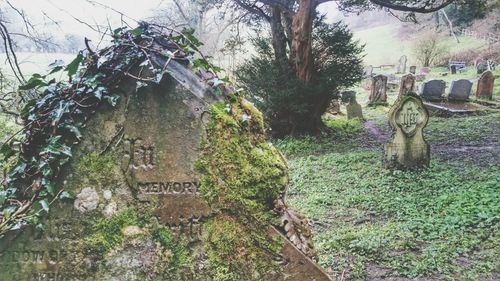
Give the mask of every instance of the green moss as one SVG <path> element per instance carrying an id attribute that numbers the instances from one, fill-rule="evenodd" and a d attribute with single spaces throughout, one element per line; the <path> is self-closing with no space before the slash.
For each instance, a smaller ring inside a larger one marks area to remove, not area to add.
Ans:
<path id="1" fill-rule="evenodd" d="M 88 178 L 96 182 L 101 183 L 109 181 L 110 177 L 110 173 L 115 165 L 114 160 L 112 154 L 107 154 L 101 155 L 96 152 L 92 152 L 83 156 L 80 161 L 78 167 L 79 172 L 86 174 Z"/>
<path id="2" fill-rule="evenodd" d="M 238 99 L 229 104 L 220 103 L 212 106 L 211 111 L 211 120 L 207 127 L 207 139 L 202 145 L 202 155 L 194 167 L 201 175 L 201 194 L 211 205 L 217 208 L 234 210 L 260 219 L 266 216 L 273 207 L 273 203 L 284 189 L 288 181 L 286 163 L 274 146 L 267 141 L 261 113 L 250 103 L 242 99 Z"/>
<path id="3" fill-rule="evenodd" d="M 210 269 L 211 279 L 218 281 L 243 280 L 265 280 L 272 272 L 277 273 L 278 268 L 275 263 L 276 253 L 282 248 L 282 244 L 277 240 L 266 235 L 261 232 L 262 226 L 255 227 L 254 222 L 249 221 L 239 218 L 237 219 L 228 215 L 220 215 L 205 224 L 206 236 L 204 237 L 206 245 L 206 250 Z"/>
<path id="4" fill-rule="evenodd" d="M 121 231 L 128 226 L 137 226 L 142 227 L 149 221 L 149 217 L 140 216 L 136 210 L 132 209 L 128 209 L 124 211 L 114 215 L 110 219 L 104 218 L 98 218 L 90 222 L 86 231 L 89 235 L 84 240 L 87 245 L 91 249 L 102 253 L 108 251 L 116 246 L 121 244 L 125 237 L 124 233 Z"/>
<path id="5" fill-rule="evenodd" d="M 186 240 L 180 238 L 176 239 L 173 236 L 172 232 L 168 228 L 164 227 L 160 227 L 153 232 L 153 236 L 154 240 L 158 242 L 162 247 L 164 251 L 164 255 L 162 255 L 163 260 L 161 268 L 163 272 L 169 279 L 174 280 L 178 280 L 180 276 L 181 271 L 186 268 L 193 265 L 192 258 L 190 254 L 188 243 Z"/>
<path id="6" fill-rule="evenodd" d="M 269 236 L 268 228 L 273 219 L 274 202 L 285 189 L 288 182 L 287 168 L 285 160 L 272 144 L 267 141 L 262 115 L 252 104 L 240 97 L 226 103 L 213 104 L 210 110 L 211 119 L 207 126 L 207 139 L 201 143 L 202 155 L 194 166 L 201 176 L 201 185 L 200 192 L 204 199 L 214 208 L 228 210 L 231 215 L 220 215 L 204 225 L 205 230 L 204 243 L 208 258 L 211 278 L 215 280 L 248 280 L 261 279 L 263 275 L 277 270 L 276 257 L 283 246 Z"/>

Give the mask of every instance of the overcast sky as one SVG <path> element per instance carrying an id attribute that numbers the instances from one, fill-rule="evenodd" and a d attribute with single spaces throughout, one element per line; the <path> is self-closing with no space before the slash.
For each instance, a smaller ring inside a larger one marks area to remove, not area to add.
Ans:
<path id="1" fill-rule="evenodd" d="M 102 5 L 110 7 L 136 20 L 144 19 L 153 15 L 153 12 L 169 0 L 143 0 L 141 1 L 133 0 L 30 0 L 9 0 L 14 6 L 25 11 L 29 18 L 43 28 L 47 28 L 52 32 L 60 32 L 62 35 L 66 33 L 71 33 L 94 39 L 98 38 L 98 34 L 90 28 L 74 19 L 73 17 L 83 20 L 92 25 L 97 24 L 107 26 L 109 22 L 113 28 L 121 27 L 121 18 L 120 14 L 113 10 L 102 6 Z M 320 11 L 327 14 L 331 19 L 337 12 L 335 3 L 324 3 L 319 8 Z M 133 26 L 136 24 L 132 19 L 123 19 Z M 95 4 L 91 2 L 97 2 L 103 5 Z M 0 7 L 5 7 L 5 2 Z M 54 22 L 58 22 L 57 26 Z"/>

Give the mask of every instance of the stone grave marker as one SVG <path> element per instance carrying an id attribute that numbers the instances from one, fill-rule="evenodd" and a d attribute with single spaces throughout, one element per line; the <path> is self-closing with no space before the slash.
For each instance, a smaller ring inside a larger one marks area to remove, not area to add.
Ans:
<path id="1" fill-rule="evenodd" d="M 443 99 L 445 89 L 446 85 L 445 81 L 441 80 L 431 80 L 423 83 L 421 90 L 421 95 L 424 100 L 435 101 L 439 101 Z"/>
<path id="2" fill-rule="evenodd" d="M 451 67 L 450 65 L 451 74 L 456 74 L 457 70 L 457 66 L 456 65 L 452 65 Z"/>
<path id="3" fill-rule="evenodd" d="M 387 76 L 381 75 L 377 75 L 372 78 L 371 85 L 369 100 L 368 105 L 386 105 L 387 103 L 387 97 L 386 93 L 387 89 L 387 80 L 388 80 Z"/>
<path id="4" fill-rule="evenodd" d="M 166 76 L 159 85 L 144 86 L 136 94 L 136 83 L 134 79 L 126 80 L 121 87 L 119 103 L 114 110 L 99 109 L 98 115 L 90 119 L 83 134 L 83 140 L 73 153 L 74 157 L 62 173 L 57 183 L 77 195 L 74 202 L 55 201 L 45 222 L 46 231 L 41 234 L 29 228 L 20 233 L 15 233 L 0 239 L 0 280 L 210 280 L 206 243 L 207 231 L 206 226 L 211 220 L 224 215 L 221 211 L 212 209 L 200 196 L 200 177 L 193 167 L 200 155 L 199 144 L 205 136 L 205 125 L 209 105 L 219 100 L 202 80 L 182 66 L 176 69 L 180 64 L 173 61 L 169 64 L 170 73 L 179 80 Z M 284 273 L 270 272 L 268 276 L 261 276 L 261 280 L 312 280 L 325 281 L 330 280 L 327 274 L 299 249 L 277 228 L 269 226 L 262 230 L 279 241 L 282 245 L 280 266 Z M 163 270 L 182 258 L 188 259 L 166 274 Z M 175 81 L 191 81 L 187 88 Z"/>
<path id="5" fill-rule="evenodd" d="M 482 99 L 491 100 L 492 98 L 494 86 L 495 77 L 491 71 L 487 71 L 483 72 L 478 81 L 476 93 L 476 97 L 480 99 Z"/>
<path id="6" fill-rule="evenodd" d="M 367 77 L 371 77 L 373 74 L 373 67 L 374 66 L 370 65 L 366 67 L 364 71 L 364 76 Z"/>
<path id="7" fill-rule="evenodd" d="M 401 79 L 399 93 L 400 96 L 403 95 L 407 94 L 409 92 L 414 92 L 415 90 L 415 77 L 414 75 L 410 73 L 401 77 Z"/>
<path id="8" fill-rule="evenodd" d="M 400 57 L 399 62 L 397 69 L 397 74 L 406 73 L 406 67 L 407 59 L 406 55 L 404 55 Z"/>
<path id="9" fill-rule="evenodd" d="M 391 108 L 388 115 L 389 119 L 389 123 L 393 131 L 392 139 L 384 146 L 384 166 L 389 169 L 410 169 L 424 167 L 428 166 L 430 161 L 430 148 L 423 136 L 423 129 L 426 125 L 429 117 L 428 112 L 421 99 L 417 94 L 411 92 L 403 96 L 400 96 Z"/>
<path id="10" fill-rule="evenodd" d="M 473 83 L 468 80 L 464 79 L 462 79 L 453 81 L 452 82 L 450 87 L 450 91 L 448 96 L 448 100 L 453 101 L 466 101 L 468 100 L 471 93 Z"/>
<path id="11" fill-rule="evenodd" d="M 410 73 L 415 75 L 416 73 L 416 66 L 410 66 L 409 71 Z"/>
<path id="12" fill-rule="evenodd" d="M 352 91 L 346 91 L 342 93 L 342 97 L 341 98 L 343 103 L 347 103 L 346 108 L 347 114 L 347 118 L 350 119 L 359 118 L 360 120 L 364 120 L 364 118 L 362 112 L 362 107 L 356 100 L 356 92 Z"/>

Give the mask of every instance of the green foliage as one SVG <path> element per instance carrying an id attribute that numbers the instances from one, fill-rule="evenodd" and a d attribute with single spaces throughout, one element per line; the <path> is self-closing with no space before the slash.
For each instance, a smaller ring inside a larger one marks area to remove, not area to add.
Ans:
<path id="1" fill-rule="evenodd" d="M 82 173 L 87 174 L 89 179 L 94 180 L 96 183 L 100 183 L 104 184 L 110 178 L 109 174 L 113 169 L 114 165 L 113 154 L 105 154 L 101 155 L 96 152 L 91 152 L 91 153 L 84 155 L 79 162 L 79 166 L 78 170 Z"/>
<path id="2" fill-rule="evenodd" d="M 320 16 L 315 23 L 313 35 L 314 74 L 311 81 L 306 85 L 296 77 L 290 62 L 277 61 L 267 39 L 261 37 L 254 39 L 254 44 L 257 50 L 257 54 L 239 68 L 236 73 L 239 82 L 248 91 L 249 97 L 263 113 L 270 125 L 272 135 L 279 136 L 316 131 L 321 124 L 321 116 L 325 111 L 332 97 L 342 88 L 351 86 L 361 79 L 362 72 L 360 54 L 364 48 L 352 39 L 352 35 L 343 23 L 326 24 Z"/>
<path id="3" fill-rule="evenodd" d="M 291 184 L 288 194 L 288 202 L 317 222 L 315 242 L 322 266 L 331 268 L 336 276 L 342 275 L 344 270 L 349 279 L 367 279 L 374 269 L 387 272 L 387 276 L 397 276 L 410 278 L 439 276 L 452 279 L 459 276 L 475 281 L 481 276 L 485 277 L 494 272 L 499 265 L 497 260 L 499 239 L 498 235 L 500 204 L 498 189 L 500 166 L 491 163 L 488 168 L 462 163 L 455 165 L 437 160 L 432 161 L 431 168 L 419 171 L 392 173 L 381 168 L 379 151 L 362 151 L 358 149 L 340 153 L 327 153 L 316 156 L 295 157 L 290 162 Z"/>
<path id="4" fill-rule="evenodd" d="M 97 108 L 112 107 L 118 103 L 118 96 L 111 93 L 124 78 L 129 77 L 137 80 L 138 88 L 149 83 L 159 83 L 166 72 L 165 63 L 172 60 L 190 61 L 200 45 L 191 33 L 184 35 L 172 30 L 165 34 L 163 26 L 161 29 L 141 22 L 138 28 L 131 30 L 121 28 L 114 31 L 113 38 L 113 45 L 96 53 L 89 53 L 85 58 L 81 53 L 69 64 L 64 67 L 60 61 L 53 62 L 50 73 L 65 70 L 71 80 L 58 82 L 54 79 L 49 80 L 49 75 L 34 74 L 19 90 L 24 91 L 38 91 L 39 98 L 28 101 L 20 113 L 25 125 L 19 136 L 1 145 L 0 152 L 2 156 L 0 163 L 4 163 L 15 157 L 13 165 L 9 165 L 6 179 L 0 186 L 0 239 L 6 233 L 11 230 L 38 223 L 40 216 L 49 210 L 50 202 L 54 202 L 59 194 L 64 200 L 73 196 L 54 186 L 61 167 L 72 158 L 71 148 L 81 140 L 80 128 L 84 122 L 94 114 Z M 109 161 L 105 156 L 100 160 L 92 154 L 86 171 L 93 173 L 101 166 L 105 167 L 100 161 Z M 149 67 L 151 77 L 137 77 L 129 74 L 129 70 L 134 67 Z M 224 81 L 220 80 L 214 88 L 218 89 L 224 85 Z M 208 63 L 207 68 L 214 69 Z"/>
<path id="5" fill-rule="evenodd" d="M 181 270 L 189 266 L 193 266 L 189 250 L 187 241 L 180 239 L 174 239 L 172 232 L 168 228 L 164 227 L 160 227 L 153 232 L 153 236 L 154 240 L 159 242 L 163 249 L 167 251 L 166 266 L 162 269 L 169 279 L 174 280 L 179 280 L 179 275 Z"/>
<path id="6" fill-rule="evenodd" d="M 135 209 L 129 209 L 114 215 L 110 218 L 98 218 L 90 222 L 87 227 L 86 232 L 89 235 L 83 239 L 89 248 L 100 253 L 106 252 L 121 244 L 125 237 L 123 229 L 128 226 L 137 226 L 142 227 L 147 223 L 148 219 L 140 216 Z"/>
<path id="7" fill-rule="evenodd" d="M 201 186 L 200 191 L 203 197 L 215 208 L 230 209 L 246 215 L 250 215 L 258 219 L 265 219 L 272 208 L 274 201 L 285 188 L 287 182 L 286 163 L 272 144 L 267 141 L 261 113 L 250 103 L 242 98 L 237 97 L 227 103 L 214 104 L 210 109 L 211 119 L 207 127 L 207 139 L 202 145 L 202 154 L 195 167 L 201 176 Z"/>
<path id="8" fill-rule="evenodd" d="M 461 26 L 467 26 L 471 24 L 475 20 L 484 18 L 488 12 L 489 9 L 487 0 L 459 0 L 446 7 L 446 11 L 449 18 L 453 23 L 454 25 Z"/>
<path id="9" fill-rule="evenodd" d="M 233 217 L 224 215 L 216 217 L 204 225 L 204 227 L 207 233 L 205 238 L 206 249 L 212 280 L 221 281 L 244 280 L 264 280 L 268 274 L 280 272 L 274 260 L 282 247 L 279 242 L 272 239 L 266 233 L 262 233 L 262 225 L 255 226 L 250 220 L 246 222 L 240 218 L 237 219 Z"/>
<path id="10" fill-rule="evenodd" d="M 327 127 L 333 130 L 333 132 L 337 135 L 341 137 L 345 137 L 354 135 L 359 133 L 363 130 L 363 126 L 362 125 L 361 120 L 357 119 L 358 118 L 353 119 L 337 118 L 333 119 L 325 119 L 324 122 Z"/>

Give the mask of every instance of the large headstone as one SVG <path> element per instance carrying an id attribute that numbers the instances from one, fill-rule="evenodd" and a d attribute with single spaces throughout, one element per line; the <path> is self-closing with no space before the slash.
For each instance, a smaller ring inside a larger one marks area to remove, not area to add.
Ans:
<path id="1" fill-rule="evenodd" d="M 414 75 L 410 73 L 401 77 L 399 93 L 400 96 L 403 95 L 407 94 L 409 92 L 414 92 L 415 90 L 415 82 L 416 80 Z"/>
<path id="2" fill-rule="evenodd" d="M 204 121 L 207 117 L 207 102 L 199 99 L 171 78 L 166 78 L 161 84 L 142 88 L 136 93 L 134 80 L 123 84 L 119 103 L 114 110 L 102 110 L 87 124 L 82 143 L 78 146 L 68 167 L 63 171 L 58 184 L 65 190 L 76 193 L 76 200 L 72 202 L 56 201 L 51 207 L 50 214 L 45 223 L 46 231 L 40 234 L 32 229 L 26 229 L 17 235 L 6 237 L 0 241 L 0 280 L 210 280 L 207 254 L 204 246 L 205 224 L 220 214 L 199 197 L 200 179 L 192 167 L 200 153 L 198 147 L 204 135 Z M 330 280 L 327 274 L 323 271 L 278 231 L 273 227 L 261 230 L 277 238 L 283 247 L 281 264 L 284 274 L 270 275 L 269 280 Z M 155 232 L 164 228 L 169 232 Z"/>
<path id="3" fill-rule="evenodd" d="M 491 100 L 492 98 L 494 86 L 495 77 L 491 71 L 487 71 L 483 72 L 478 81 L 476 93 L 476 97 L 480 99 L 484 99 Z"/>
<path id="4" fill-rule="evenodd" d="M 347 103 L 346 108 L 347 114 L 347 118 L 350 119 L 359 118 L 357 119 L 363 120 L 364 118 L 362 112 L 362 107 L 356 100 L 356 92 L 352 91 L 347 91 L 342 93 L 342 98 L 341 98 L 343 103 Z"/>
<path id="5" fill-rule="evenodd" d="M 423 99 L 433 101 L 439 101 L 443 99 L 445 89 L 446 85 L 446 82 L 442 80 L 431 80 L 423 83 L 421 90 L 421 95 Z"/>
<path id="6" fill-rule="evenodd" d="M 404 55 L 400 57 L 399 62 L 397 69 L 397 73 L 406 73 L 406 67 L 407 59 L 406 55 Z"/>
<path id="7" fill-rule="evenodd" d="M 371 91 L 370 93 L 368 105 L 386 105 L 387 103 L 387 97 L 386 93 L 387 89 L 387 80 L 388 80 L 387 76 L 381 75 L 377 75 L 373 77 L 372 76 L 371 85 Z"/>
<path id="8" fill-rule="evenodd" d="M 473 83 L 468 80 L 464 79 L 459 79 L 461 80 L 452 81 L 450 88 L 450 91 L 448 96 L 448 100 L 453 101 L 466 101 L 468 100 L 471 93 Z"/>
<path id="9" fill-rule="evenodd" d="M 423 137 L 423 129 L 426 125 L 428 121 L 428 113 L 419 96 L 413 92 L 406 95 L 400 96 L 391 108 L 389 112 L 389 124 L 394 132 L 392 140 L 385 145 L 384 162 L 384 166 L 389 169 L 410 169 L 428 166 L 430 161 L 430 149 L 428 144 Z"/>

